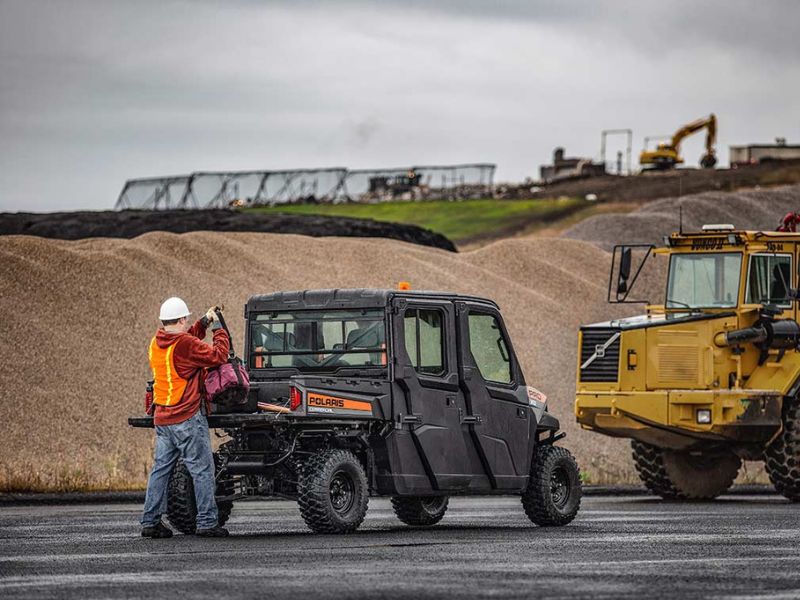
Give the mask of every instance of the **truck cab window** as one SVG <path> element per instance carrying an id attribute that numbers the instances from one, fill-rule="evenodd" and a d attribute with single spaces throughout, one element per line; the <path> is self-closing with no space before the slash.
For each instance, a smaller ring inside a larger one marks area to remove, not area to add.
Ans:
<path id="1" fill-rule="evenodd" d="M 488 314 L 470 313 L 468 318 L 469 326 L 470 349 L 474 360 L 483 378 L 488 381 L 507 384 L 512 382 L 510 355 L 502 330 L 496 317 Z"/>
<path id="2" fill-rule="evenodd" d="M 422 374 L 431 375 L 440 375 L 444 373 L 444 341 L 442 333 L 443 321 L 443 313 L 435 309 L 408 309 L 405 313 L 404 319 L 405 341 L 407 352 L 416 371 Z"/>
<path id="3" fill-rule="evenodd" d="M 769 303 L 787 307 L 791 304 L 788 295 L 788 287 L 791 287 L 791 256 L 783 254 L 758 254 L 750 256 L 749 269 L 747 281 L 746 303 L 751 304 Z"/>
<path id="4" fill-rule="evenodd" d="M 670 261 L 666 300 L 665 304 L 667 308 L 732 308 L 737 307 L 742 257 L 741 253 L 677 253 L 670 256 Z"/>

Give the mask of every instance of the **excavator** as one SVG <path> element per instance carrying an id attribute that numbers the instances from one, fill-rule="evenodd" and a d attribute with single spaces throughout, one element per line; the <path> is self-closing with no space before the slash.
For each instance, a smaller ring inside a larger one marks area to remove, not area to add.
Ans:
<path id="1" fill-rule="evenodd" d="M 698 119 L 679 128 L 672 136 L 671 141 L 659 143 L 655 150 L 643 149 L 638 160 L 644 169 L 657 169 L 662 170 L 671 169 L 684 162 L 683 158 L 680 154 L 680 143 L 687 137 L 703 129 L 707 130 L 705 146 L 706 152 L 701 158 L 700 165 L 704 168 L 713 168 L 717 161 L 715 154 L 716 130 L 716 116 L 712 113 L 708 117 Z"/>

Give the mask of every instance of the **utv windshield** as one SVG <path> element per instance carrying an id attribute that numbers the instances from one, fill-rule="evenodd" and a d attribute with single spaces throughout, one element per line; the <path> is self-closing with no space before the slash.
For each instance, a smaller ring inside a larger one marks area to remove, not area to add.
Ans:
<path id="1" fill-rule="evenodd" d="M 670 261 L 666 303 L 666 308 L 731 308 L 737 306 L 742 255 L 739 253 L 672 254 Z"/>
<path id="2" fill-rule="evenodd" d="M 251 321 L 249 367 L 254 368 L 295 368 L 302 372 L 332 372 L 344 368 L 385 368 L 387 363 L 384 313 L 382 309 L 346 310 L 279 312 L 258 314 Z"/>

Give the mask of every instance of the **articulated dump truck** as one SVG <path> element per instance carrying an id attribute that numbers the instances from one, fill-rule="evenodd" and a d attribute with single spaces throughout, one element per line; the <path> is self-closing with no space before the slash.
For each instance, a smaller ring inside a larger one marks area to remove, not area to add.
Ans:
<path id="1" fill-rule="evenodd" d="M 699 233 L 673 233 L 662 248 L 641 245 L 615 246 L 608 289 L 609 302 L 637 302 L 629 297 L 646 261 L 655 254 L 668 257 L 667 293 L 660 304 L 647 304 L 645 315 L 581 326 L 575 409 L 578 423 L 585 429 L 612 436 L 630 438 L 636 470 L 649 491 L 668 499 L 709 499 L 726 491 L 732 484 L 744 460 L 764 460 L 768 474 L 777 491 L 793 501 L 800 501 L 800 327 L 798 323 L 798 266 L 800 262 L 800 233 L 741 231 L 730 225 L 705 225 Z"/>

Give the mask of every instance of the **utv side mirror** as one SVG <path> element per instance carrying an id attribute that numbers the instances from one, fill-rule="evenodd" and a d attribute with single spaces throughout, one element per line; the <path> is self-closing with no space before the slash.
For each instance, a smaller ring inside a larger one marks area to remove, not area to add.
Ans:
<path id="1" fill-rule="evenodd" d="M 618 295 L 626 293 L 628 290 L 628 280 L 630 276 L 632 256 L 632 251 L 630 247 L 624 247 L 622 250 L 620 260 L 620 264 L 618 276 L 617 293 Z"/>

